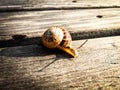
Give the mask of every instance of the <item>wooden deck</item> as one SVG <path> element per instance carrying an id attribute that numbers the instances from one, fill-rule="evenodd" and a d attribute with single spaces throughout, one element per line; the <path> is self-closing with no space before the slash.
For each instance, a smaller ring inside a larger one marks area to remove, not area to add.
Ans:
<path id="1" fill-rule="evenodd" d="M 120 88 L 120 28 L 120 1 L 110 0 L 49 0 L 0 0 L 0 90 L 119 90 Z M 61 51 L 57 50 L 51 50 L 47 49 L 41 45 L 41 36 L 43 32 L 51 26 L 62 26 L 68 29 L 72 35 L 73 41 L 73 47 L 77 49 L 79 54 L 78 58 L 72 58 L 67 54 Z"/>

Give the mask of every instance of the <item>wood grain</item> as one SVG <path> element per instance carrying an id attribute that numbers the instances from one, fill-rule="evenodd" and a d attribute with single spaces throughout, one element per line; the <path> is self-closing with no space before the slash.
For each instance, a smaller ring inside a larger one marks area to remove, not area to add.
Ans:
<path id="1" fill-rule="evenodd" d="M 116 36 L 118 37 L 112 37 L 96 39 L 91 39 L 87 42 L 80 48 L 78 48 L 84 41 L 85 40 L 74 41 L 73 43 L 73 47 L 78 49 L 79 54 L 79 58 L 72 58 L 64 52 L 56 50 L 49 50 L 41 46 L 34 45 L 24 46 L 5 48 L 1 48 L 0 51 L 0 89 L 3 90 L 9 89 L 10 90 L 15 90 L 19 89 L 26 90 L 41 90 L 39 89 L 46 90 L 54 90 L 58 89 L 63 90 L 74 90 L 78 89 L 81 90 L 85 89 L 88 90 L 92 89 L 91 90 L 95 89 L 96 90 L 100 89 L 107 90 L 114 89 L 118 90 L 120 88 L 119 83 L 120 85 L 119 77 L 120 79 L 120 71 L 119 73 L 120 65 L 120 36 Z"/>
<path id="2" fill-rule="evenodd" d="M 118 8 L 113 8 L 111 9 L 98 9 L 80 10 L 61 10 L 51 11 L 47 11 L 23 12 L 5 12 L 0 14 L 0 40 L 7 40 L 12 39 L 12 35 L 20 34 L 27 35 L 27 37 L 34 37 L 41 36 L 42 33 L 47 29 L 52 26 L 62 26 L 68 29 L 71 33 L 75 33 L 78 32 L 82 34 L 80 35 L 87 36 L 92 36 L 95 32 L 95 35 L 100 34 L 98 33 L 104 32 L 104 34 L 110 32 L 118 32 L 114 35 L 119 35 L 120 25 L 120 9 Z M 102 16 L 100 19 L 99 16 Z"/>
<path id="3" fill-rule="evenodd" d="M 87 9 L 94 8 L 113 8 L 118 7 L 119 9 L 120 5 L 120 1 L 118 0 L 117 1 L 113 0 L 105 0 L 107 1 L 103 0 L 56 0 L 58 1 L 54 0 L 33 0 L 35 1 L 31 0 L 0 0 L 0 11 L 19 11 L 17 10 L 24 11 L 40 10 L 49 10 L 64 9 L 78 9 L 82 8 L 80 9 L 87 8 Z"/>
<path id="4" fill-rule="evenodd" d="M 120 1 L 110 0 L 0 0 L 0 90 L 119 90 L 120 88 L 120 44 L 120 36 L 116 36 L 120 35 Z M 73 42 L 73 47 L 77 49 L 79 54 L 78 58 L 72 58 L 64 52 L 56 49 L 52 50 L 47 49 L 40 44 L 40 38 L 43 32 L 51 26 L 61 26 L 67 28 L 70 32 L 72 36 L 73 40 L 78 40 Z M 105 37 L 107 38 L 92 39 L 99 37 Z M 88 41 L 82 40 L 79 39 L 88 39 Z M 114 36 L 116 37 L 106 37 L 108 36 Z"/>

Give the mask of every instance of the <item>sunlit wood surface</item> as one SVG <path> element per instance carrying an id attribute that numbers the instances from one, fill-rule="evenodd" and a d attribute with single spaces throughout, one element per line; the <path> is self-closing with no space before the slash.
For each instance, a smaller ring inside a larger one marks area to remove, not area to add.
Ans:
<path id="1" fill-rule="evenodd" d="M 120 54 L 120 1 L 110 0 L 49 0 L 0 0 L 0 90 L 119 90 L 120 88 Z M 67 28 L 70 32 L 72 36 L 73 40 L 73 47 L 77 49 L 79 54 L 78 58 L 73 58 L 67 54 L 59 50 L 51 50 L 47 49 L 41 45 L 41 41 L 40 39 L 43 32 L 51 26 L 61 26 Z M 18 39 L 13 39 L 14 35 L 19 35 Z"/>

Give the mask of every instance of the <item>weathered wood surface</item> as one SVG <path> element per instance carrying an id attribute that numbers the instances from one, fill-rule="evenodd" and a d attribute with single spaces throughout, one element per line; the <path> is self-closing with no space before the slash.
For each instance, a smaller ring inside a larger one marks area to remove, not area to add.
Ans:
<path id="1" fill-rule="evenodd" d="M 69 31 L 73 33 L 76 32 L 80 32 L 82 36 L 86 35 L 89 36 L 89 34 L 94 34 L 95 31 L 95 35 L 96 35 L 103 31 L 108 32 L 117 32 L 117 34 L 119 34 L 120 28 L 120 9 L 118 8 L 110 9 L 98 9 L 80 10 L 61 10 L 51 11 L 47 11 L 23 12 L 5 12 L 0 14 L 0 40 L 8 39 L 12 39 L 12 35 L 19 34 L 24 34 L 28 36 L 29 37 L 40 36 L 43 32 L 44 31 L 51 26 L 64 26 L 69 29 Z M 100 18 L 99 16 L 101 15 L 102 17 Z"/>
<path id="2" fill-rule="evenodd" d="M 89 9 L 90 8 L 109 8 L 114 7 L 112 8 L 119 7 L 120 7 L 120 1 L 118 0 L 117 1 L 113 0 L 56 0 L 58 1 L 54 0 L 0 0 L 0 11 L 8 11 L 12 10 L 10 11 L 23 10 L 48 10 L 63 9 L 78 9 L 83 8 L 81 9 L 85 8 Z"/>
<path id="3" fill-rule="evenodd" d="M 92 89 L 101 90 L 120 90 L 120 73 L 119 68 L 120 70 L 120 36 L 115 35 L 120 35 L 120 1 L 110 0 L 50 0 L 0 0 L 0 46 L 5 48 L 0 48 L 0 90 L 77 90 L 94 90 Z M 74 40 L 77 40 L 74 38 L 83 39 L 89 39 L 83 46 L 80 45 L 86 40 L 73 41 L 73 47 L 78 49 L 79 56 L 76 58 L 72 58 L 67 54 L 61 51 L 57 50 L 48 50 L 44 47 L 42 45 L 38 46 L 40 39 L 41 34 L 51 26 L 63 26 L 69 29 Z M 13 36 L 19 34 L 26 35 L 26 39 L 13 40 Z M 111 37 L 95 39 L 90 39 L 91 38 L 104 37 L 106 36 L 115 36 L 117 37 Z M 15 46 L 13 47 L 4 47 L 5 45 L 8 46 Z M 20 45 L 26 45 L 24 46 L 18 46 Z M 77 35 L 73 33 L 78 33 Z"/>
<path id="4" fill-rule="evenodd" d="M 72 58 L 68 55 L 61 51 L 53 50 L 54 51 L 48 50 L 46 49 L 41 46 L 33 45 L 28 46 L 24 46 L 5 48 L 1 48 L 0 51 L 0 90 L 94 90 L 92 89 L 99 90 L 119 90 L 120 86 L 120 56 L 120 36 L 116 36 L 118 37 L 112 37 L 95 39 L 91 39 L 87 42 L 80 48 L 78 48 L 84 41 L 85 40 L 79 41 L 74 41 L 73 43 L 73 47 L 78 49 L 79 54 L 79 58 Z"/>

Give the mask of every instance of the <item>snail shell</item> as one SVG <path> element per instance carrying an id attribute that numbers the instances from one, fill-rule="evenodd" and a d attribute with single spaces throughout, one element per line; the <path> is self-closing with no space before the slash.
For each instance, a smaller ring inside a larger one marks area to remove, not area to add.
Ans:
<path id="1" fill-rule="evenodd" d="M 62 30 L 61 29 L 61 28 L 56 27 L 52 27 L 50 28 L 44 32 L 44 34 L 42 36 L 42 40 L 44 45 L 48 48 L 56 48 L 61 42 L 63 38 L 64 34 Z"/>
<path id="2" fill-rule="evenodd" d="M 76 57 L 78 55 L 76 50 L 71 47 L 72 41 L 71 35 L 70 34 L 65 28 L 59 27 L 52 27 L 50 28 L 44 32 L 43 36 L 42 34 L 42 39 L 43 45 L 47 47 L 48 48 L 57 48 L 62 50 L 66 52 L 74 57 Z"/>

